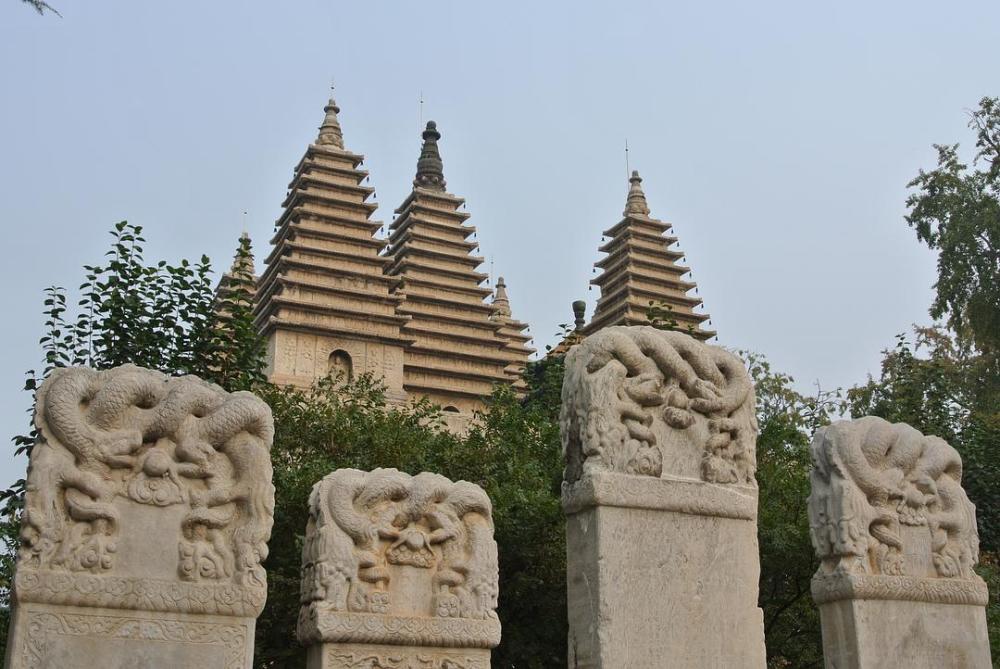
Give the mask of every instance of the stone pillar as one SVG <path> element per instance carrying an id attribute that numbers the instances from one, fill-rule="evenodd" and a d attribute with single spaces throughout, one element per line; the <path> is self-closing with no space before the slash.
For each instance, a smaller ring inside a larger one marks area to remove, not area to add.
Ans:
<path id="1" fill-rule="evenodd" d="M 56 369 L 38 390 L 34 422 L 41 436 L 31 452 L 5 667 L 13 669 L 109 669 L 142 668 L 250 669 L 253 655 L 254 623 L 266 599 L 266 578 L 262 565 L 272 524 L 274 492 L 269 451 L 274 431 L 268 405 L 249 393 L 228 393 L 193 376 L 173 378 L 128 364 L 102 373 L 84 367 Z"/>
<path id="2" fill-rule="evenodd" d="M 762 613 L 757 606 L 759 566 L 756 526 L 757 489 L 754 477 L 756 428 L 754 391 L 741 361 L 721 348 L 708 346 L 685 334 L 646 327 L 611 327 L 600 330 L 569 351 L 562 395 L 561 433 L 566 466 L 562 503 L 567 516 L 569 666 L 578 669 L 764 669 L 765 657 Z"/>
<path id="3" fill-rule="evenodd" d="M 988 597 L 986 585 L 972 569 L 978 560 L 978 535 L 974 508 L 961 486 L 962 460 L 956 451 L 939 437 L 926 436 L 906 424 L 892 424 L 880 418 L 870 417 L 838 422 L 817 431 L 811 446 L 813 464 L 809 510 L 812 540 L 821 563 L 812 583 L 812 594 L 820 610 L 826 668 L 831 669 L 990 669 L 991 663 L 985 613 Z"/>
<path id="4" fill-rule="evenodd" d="M 453 482 L 437 474 L 423 473 L 413 476 L 389 468 L 369 472 L 343 468 L 328 475 L 313 488 L 304 547 L 298 637 L 308 649 L 308 669 L 354 669 L 358 667 L 420 667 L 428 669 L 490 669 L 490 650 L 500 642 L 500 626 L 495 610 L 498 593 L 498 566 L 490 499 L 478 486 L 464 481 Z"/>

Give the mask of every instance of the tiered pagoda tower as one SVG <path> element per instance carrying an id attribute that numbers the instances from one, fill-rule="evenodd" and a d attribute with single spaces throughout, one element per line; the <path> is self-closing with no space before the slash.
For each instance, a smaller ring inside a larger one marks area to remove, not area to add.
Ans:
<path id="1" fill-rule="evenodd" d="M 364 158 L 345 149 L 336 103 L 330 98 L 319 133 L 296 168 L 272 242 L 274 246 L 258 284 L 256 322 L 268 343 L 268 376 L 274 383 L 307 386 L 333 372 L 347 378 L 368 371 L 384 379 L 391 399 L 403 400 L 403 351 L 414 341 L 401 331 L 409 318 L 398 310 L 404 295 L 393 290 L 399 279 L 385 273 L 390 260 L 381 254 L 386 242 L 375 237 L 382 224 L 370 219 L 378 206 L 369 200 L 375 191 L 363 184 L 369 174 L 361 168 Z"/>
<path id="2" fill-rule="evenodd" d="M 414 340 L 404 357 L 403 390 L 414 396 L 424 396 L 453 413 L 467 414 L 482 406 L 482 399 L 490 394 L 493 384 L 512 382 L 512 368 L 526 363 L 531 350 L 524 346 L 521 332 L 525 326 L 509 317 L 494 317 L 494 306 L 483 301 L 493 292 L 481 284 L 489 277 L 478 270 L 484 259 L 473 254 L 478 245 L 468 240 L 476 230 L 465 222 L 471 215 L 461 210 L 465 200 L 447 192 L 438 145 L 441 136 L 433 121 L 427 123 L 412 191 L 396 211 L 397 217 L 390 226 L 388 275 L 400 280 L 396 294 L 404 297 L 397 312 L 409 318 L 402 328 L 402 334 Z"/>
<path id="3" fill-rule="evenodd" d="M 507 342 L 502 352 L 508 363 L 505 371 L 509 378 L 510 383 L 519 391 L 526 390 L 527 385 L 523 376 L 528 358 L 535 350 L 527 345 L 531 340 L 531 336 L 525 333 L 529 325 L 513 318 L 509 299 L 504 279 L 501 275 L 497 280 L 495 292 L 492 301 L 493 312 L 490 319 L 502 325 L 497 333 Z"/>
<path id="4" fill-rule="evenodd" d="M 591 321 L 582 332 L 589 335 L 602 328 L 615 325 L 637 325 L 648 324 L 647 312 L 652 305 L 663 309 L 664 320 L 673 321 L 675 329 L 689 333 L 701 340 L 708 340 L 717 333 L 701 327 L 710 316 L 694 311 L 703 301 L 688 294 L 697 284 L 683 278 L 691 269 L 680 264 L 685 254 L 671 248 L 678 240 L 670 235 L 671 225 L 651 217 L 638 172 L 632 171 L 630 187 L 622 220 L 603 234 L 611 239 L 599 249 L 608 254 L 595 265 L 603 271 L 590 282 L 600 287 L 601 294 Z"/>

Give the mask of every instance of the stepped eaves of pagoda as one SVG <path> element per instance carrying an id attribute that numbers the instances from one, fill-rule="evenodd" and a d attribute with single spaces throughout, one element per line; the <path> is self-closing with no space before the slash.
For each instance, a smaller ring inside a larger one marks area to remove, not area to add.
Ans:
<path id="1" fill-rule="evenodd" d="M 380 371 L 382 364 L 378 357 L 401 359 L 401 351 L 413 341 L 400 332 L 407 319 L 396 311 L 403 298 L 391 289 L 398 280 L 384 273 L 389 260 L 381 254 L 387 242 L 375 237 L 382 223 L 370 219 L 378 205 L 369 201 L 375 190 L 363 184 L 369 174 L 361 168 L 364 156 L 345 150 L 336 104 L 332 98 L 325 107 L 325 117 L 317 139 L 309 146 L 295 170 L 272 241 L 273 247 L 257 287 L 256 324 L 263 335 L 269 338 L 270 377 L 277 383 L 308 384 L 327 373 L 327 357 L 343 348 L 350 348 L 350 356 L 365 358 L 363 371 Z"/>
<path id="2" fill-rule="evenodd" d="M 512 382 L 511 370 L 518 364 L 514 354 L 527 360 L 526 346 L 519 349 L 510 332 L 522 324 L 492 319 L 494 307 L 483 300 L 493 292 L 481 285 L 489 276 L 476 270 L 484 260 L 472 253 L 479 245 L 469 241 L 476 229 L 466 223 L 470 214 L 458 210 L 465 204 L 463 199 L 447 192 L 438 144 L 440 137 L 435 122 L 427 122 L 412 191 L 396 211 L 397 216 L 390 228 L 387 273 L 399 281 L 396 294 L 405 296 L 397 311 L 409 318 L 401 332 L 414 340 L 404 357 L 404 389 L 413 395 L 424 396 L 446 408 L 465 412 L 481 406 L 481 400 L 490 394 L 494 384 Z"/>
<path id="3" fill-rule="evenodd" d="M 685 254 L 671 248 L 678 240 L 670 235 L 671 225 L 651 217 L 638 172 L 633 170 L 625 209 L 622 220 L 603 234 L 611 239 L 598 250 L 608 254 L 594 265 L 603 271 L 590 283 L 600 287 L 601 293 L 592 320 L 584 330 L 584 334 L 591 334 L 602 328 L 615 325 L 641 325 L 649 323 L 647 313 L 651 305 L 667 309 L 678 330 L 687 332 L 704 341 L 715 336 L 715 332 L 703 329 L 702 325 L 710 316 L 694 310 L 703 304 L 701 300 L 688 294 L 697 284 L 683 278 L 691 269 L 680 264 Z"/>

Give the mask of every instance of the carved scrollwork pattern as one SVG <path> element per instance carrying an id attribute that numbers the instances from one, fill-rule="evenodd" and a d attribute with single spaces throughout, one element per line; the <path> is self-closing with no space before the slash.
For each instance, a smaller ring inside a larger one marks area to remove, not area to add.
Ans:
<path id="1" fill-rule="evenodd" d="M 590 336 L 568 352 L 562 394 L 561 428 L 566 481 L 571 484 L 591 470 L 655 477 L 667 476 L 696 477 L 708 482 L 754 485 L 756 425 L 753 387 L 741 360 L 723 349 L 706 345 L 683 333 L 659 330 L 648 327 L 607 327 Z M 679 461 L 668 449 L 690 449 L 696 465 L 691 471 L 673 471 L 663 463 Z"/>
<path id="2" fill-rule="evenodd" d="M 244 625 L 201 622 L 192 622 L 70 613 L 31 612 L 23 645 L 19 650 L 20 660 L 19 665 L 25 667 L 51 666 L 48 655 L 60 637 L 76 636 L 145 642 L 173 642 L 196 645 L 216 645 L 224 648 L 225 664 L 219 669 L 243 669 L 246 659 L 247 629 Z"/>
<path id="3" fill-rule="evenodd" d="M 905 424 L 893 424 L 874 416 L 850 421 L 839 421 L 817 431 L 811 445 L 813 465 L 809 509 L 812 542 L 822 563 L 817 575 L 819 592 L 848 586 L 830 575 L 875 575 L 905 578 L 895 585 L 883 580 L 868 579 L 866 588 L 886 591 L 886 598 L 900 599 L 899 589 L 911 589 L 914 600 L 937 596 L 926 592 L 955 593 L 978 591 L 978 587 L 939 587 L 926 583 L 928 577 L 980 582 L 973 569 L 978 560 L 979 541 L 974 508 L 961 485 L 962 463 L 958 452 L 942 439 L 925 435 Z"/>
<path id="4" fill-rule="evenodd" d="M 332 473 L 315 485 L 310 498 L 310 514 L 303 551 L 299 636 L 304 640 L 327 639 L 327 632 L 357 623 L 358 630 L 409 629 L 437 620 L 456 620 L 456 636 L 462 636 L 462 621 L 485 621 L 500 634 L 495 611 L 498 593 L 497 547 L 493 537 L 492 507 L 489 498 L 479 487 L 465 481 L 453 482 L 437 474 L 423 473 L 413 476 L 389 468 L 369 472 L 343 468 Z M 445 629 L 436 623 L 430 627 Z"/>
<path id="5" fill-rule="evenodd" d="M 73 574 L 82 577 L 69 579 L 67 592 L 52 592 L 51 600 L 88 604 L 80 586 L 91 582 L 84 575 L 100 576 L 94 596 L 103 603 L 109 588 L 125 588 L 133 594 L 140 594 L 118 564 L 134 558 L 120 554 L 124 532 L 133 538 L 149 532 L 150 541 L 177 537 L 169 552 L 176 556 L 176 567 L 169 573 L 141 574 L 162 582 L 174 579 L 210 586 L 209 597 L 230 598 L 224 593 L 234 589 L 235 609 L 258 600 L 262 606 L 266 583 L 261 561 L 266 557 L 274 506 L 270 449 L 274 429 L 269 408 L 258 398 L 247 392 L 231 393 L 193 376 L 172 377 L 128 364 L 105 372 L 82 368 L 55 369 L 38 390 L 34 421 L 42 437 L 31 452 L 18 567 L 20 586 L 31 601 L 41 601 L 46 588 L 26 588 L 32 574 Z M 176 611 L 190 610 L 187 594 L 178 594 Z M 125 526 L 132 516 L 146 518 L 144 526 Z M 166 526 L 149 518 L 174 519 Z"/>

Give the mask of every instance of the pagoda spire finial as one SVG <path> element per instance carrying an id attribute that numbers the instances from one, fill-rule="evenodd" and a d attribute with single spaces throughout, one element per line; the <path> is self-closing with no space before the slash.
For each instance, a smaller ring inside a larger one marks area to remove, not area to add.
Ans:
<path id="1" fill-rule="evenodd" d="M 343 150 L 344 145 L 342 132 L 337 115 L 340 111 L 339 107 L 332 96 L 332 85 L 331 87 L 331 96 L 328 102 L 324 108 L 325 113 L 325 117 L 323 122 L 319 129 L 319 134 L 316 145 L 329 146 Z"/>
<path id="2" fill-rule="evenodd" d="M 497 280 L 495 293 L 492 300 L 493 312 L 494 319 L 510 319 L 512 315 L 509 298 L 507 294 L 504 278 L 501 275 Z"/>
<path id="3" fill-rule="evenodd" d="M 641 186 L 642 179 L 639 175 L 638 171 L 633 170 L 629 180 L 631 185 L 628 193 L 626 205 L 623 215 L 627 216 L 632 215 L 648 216 L 650 212 L 644 193 Z"/>
<path id="4" fill-rule="evenodd" d="M 443 163 L 438 148 L 437 143 L 441 136 L 437 130 L 435 121 L 428 121 L 422 135 L 423 143 L 417 166 L 417 172 L 413 183 L 414 187 L 438 191 L 445 191 L 446 184 L 443 173 Z"/>

